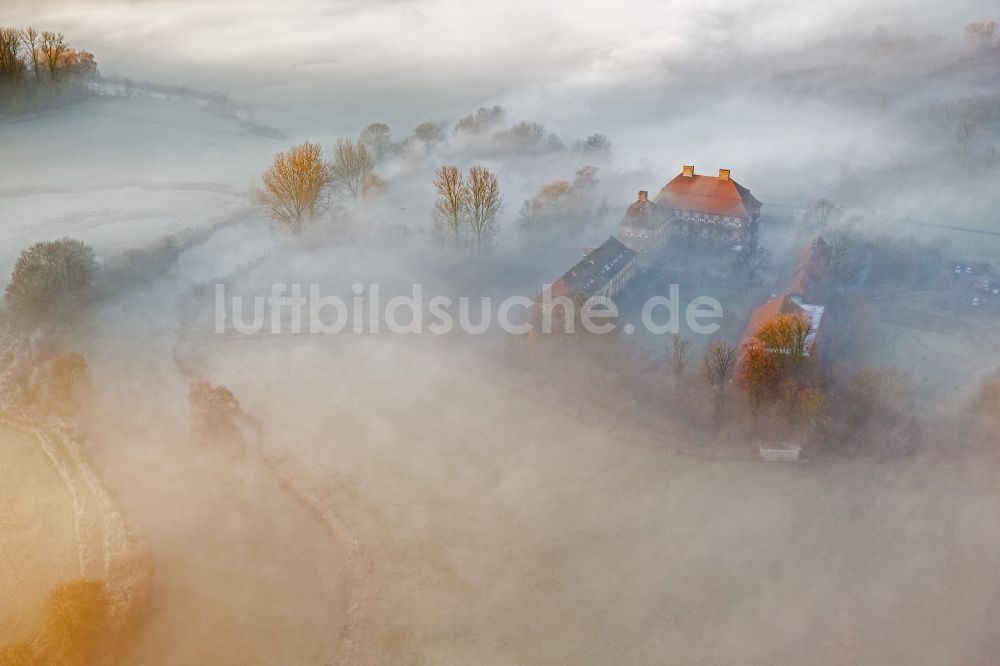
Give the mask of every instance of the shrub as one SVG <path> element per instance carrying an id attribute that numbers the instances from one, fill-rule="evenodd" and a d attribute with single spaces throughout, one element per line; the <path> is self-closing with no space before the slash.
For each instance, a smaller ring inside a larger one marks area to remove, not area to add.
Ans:
<path id="1" fill-rule="evenodd" d="M 21 253 L 12 272 L 11 281 L 5 292 L 5 302 L 8 308 L 16 314 L 32 316 L 44 315 L 69 304 L 89 286 L 96 271 L 96 263 L 93 250 L 81 241 L 65 238 L 57 241 L 36 243 Z"/>
<path id="2" fill-rule="evenodd" d="M 46 610 L 41 641 L 44 655 L 53 663 L 70 665 L 91 663 L 100 654 L 103 641 L 107 640 L 110 621 L 110 603 L 104 581 L 79 580 L 59 586 L 50 596 Z"/>

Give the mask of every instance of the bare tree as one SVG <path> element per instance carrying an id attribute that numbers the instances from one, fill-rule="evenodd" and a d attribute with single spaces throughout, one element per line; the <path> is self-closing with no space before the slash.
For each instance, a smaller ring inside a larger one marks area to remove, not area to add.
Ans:
<path id="1" fill-rule="evenodd" d="M 456 165 L 446 165 L 439 168 L 434 181 L 434 185 L 437 195 L 432 214 L 437 231 L 443 235 L 451 236 L 456 249 L 460 248 L 461 236 L 468 210 L 469 198 L 469 192 L 461 172 Z"/>
<path id="2" fill-rule="evenodd" d="M 844 286 L 853 284 L 864 269 L 866 258 L 865 249 L 862 239 L 855 234 L 845 229 L 837 229 L 829 237 L 829 242 L 831 249 L 831 255 L 829 271 L 830 281 L 833 285 Z"/>
<path id="3" fill-rule="evenodd" d="M 384 123 L 378 122 L 367 125 L 361 133 L 359 139 L 365 146 L 374 159 L 381 159 L 388 151 L 391 145 L 391 131 L 388 125 Z"/>
<path id="4" fill-rule="evenodd" d="M 356 198 L 361 191 L 366 180 L 374 169 L 374 161 L 366 146 L 360 141 L 339 140 L 336 146 L 332 169 L 333 179 L 350 193 L 352 198 Z"/>
<path id="5" fill-rule="evenodd" d="M 673 333 L 671 337 L 671 344 L 668 348 L 667 353 L 673 375 L 676 379 L 680 379 L 683 375 L 690 362 L 692 353 L 692 340 Z"/>
<path id="6" fill-rule="evenodd" d="M 716 418 L 721 418 L 724 413 L 725 405 L 725 391 L 727 380 L 735 368 L 738 358 L 738 352 L 736 348 L 721 340 L 716 340 L 708 348 L 703 359 L 703 370 L 705 378 L 709 384 L 717 390 L 716 409 Z"/>
<path id="7" fill-rule="evenodd" d="M 21 59 L 22 44 L 21 33 L 14 28 L 0 27 L 0 80 L 6 79 L 15 81 L 20 80 L 24 68 L 24 64 Z"/>
<path id="8" fill-rule="evenodd" d="M 772 260 L 771 252 L 761 245 L 757 234 L 750 234 L 736 258 L 736 264 L 747 280 L 747 290 L 748 294 L 764 273 L 770 269 Z"/>
<path id="9" fill-rule="evenodd" d="M 35 77 L 36 83 L 40 82 L 41 72 L 41 40 L 40 33 L 34 28 L 30 26 L 22 31 L 21 37 Z"/>
<path id="10" fill-rule="evenodd" d="M 472 166 L 469 171 L 467 186 L 469 191 L 468 199 L 469 215 L 469 227 L 475 239 L 477 252 L 481 252 L 484 245 L 490 241 L 496 233 L 497 217 L 503 205 L 496 175 L 484 167 L 478 166 Z"/>
<path id="11" fill-rule="evenodd" d="M 42 31 L 40 38 L 40 49 L 42 58 L 50 75 L 50 80 L 55 81 L 59 73 L 59 68 L 61 60 L 67 48 L 63 34 L 50 31 Z"/>
<path id="12" fill-rule="evenodd" d="M 305 221 L 313 219 L 328 206 L 331 177 L 331 167 L 323 161 L 320 146 L 311 142 L 292 147 L 288 152 L 276 154 L 272 167 L 262 176 L 263 189 L 257 191 L 257 200 L 267 211 L 273 222 L 278 226 L 294 233 L 300 232 Z"/>
<path id="13" fill-rule="evenodd" d="M 815 202 L 806 213 L 805 220 L 817 233 L 822 234 L 826 232 L 828 226 L 832 223 L 840 219 L 843 215 L 843 210 L 833 202 L 827 199 L 823 198 Z"/>
<path id="14" fill-rule="evenodd" d="M 574 144 L 574 148 L 584 156 L 605 159 L 610 156 L 611 146 L 607 136 L 599 133 L 595 133 L 586 137 L 585 139 Z"/>

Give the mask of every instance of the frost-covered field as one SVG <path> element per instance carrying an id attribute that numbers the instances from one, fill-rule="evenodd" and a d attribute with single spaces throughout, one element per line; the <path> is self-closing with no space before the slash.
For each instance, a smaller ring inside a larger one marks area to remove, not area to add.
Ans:
<path id="1" fill-rule="evenodd" d="M 0 232 L 0 273 L 8 276 L 20 251 L 36 242 L 71 237 L 88 243 L 101 259 L 116 255 L 131 249 L 143 247 L 161 238 L 226 221 L 246 208 L 248 198 L 244 195 L 186 189 L 150 189 L 134 186 L 71 192 L 49 192 L 0 196 L 0 208 L 3 212 L 3 226 Z"/>
<path id="2" fill-rule="evenodd" d="M 100 258 L 147 245 L 161 238 L 229 219 L 250 205 L 253 178 L 283 144 L 249 134 L 238 123 L 182 104 L 146 99 L 99 98 L 47 115 L 0 126 L 0 140 L 4 158 L 0 163 L 0 272 L 7 276 L 20 250 L 37 241 L 70 236 L 91 244 Z"/>
<path id="3" fill-rule="evenodd" d="M 259 164 L 284 147 L 283 143 L 250 134 L 239 123 L 184 104 L 147 99 L 106 97 L 90 99 L 80 104 L 47 114 L 40 118 L 28 118 L 0 126 L 0 136 L 4 149 L 4 160 L 0 168 L 0 191 L 6 192 L 36 188 L 43 190 L 82 187 L 104 187 L 130 181 L 146 181 L 150 183 L 219 183 L 246 188 L 260 170 Z"/>

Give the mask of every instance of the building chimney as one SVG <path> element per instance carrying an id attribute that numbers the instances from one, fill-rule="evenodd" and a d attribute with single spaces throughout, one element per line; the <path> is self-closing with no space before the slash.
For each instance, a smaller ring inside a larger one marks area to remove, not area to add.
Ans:
<path id="1" fill-rule="evenodd" d="M 685 177 L 692 177 L 694 174 L 694 165 L 684 165 L 682 168 L 682 175 Z"/>
<path id="2" fill-rule="evenodd" d="M 729 169 L 719 169 L 719 179 L 725 181 L 730 180 L 730 173 L 731 173 Z"/>
<path id="3" fill-rule="evenodd" d="M 643 201 L 647 201 L 648 196 L 648 192 L 646 191 L 639 191 L 638 194 L 638 201 L 643 202 Z"/>

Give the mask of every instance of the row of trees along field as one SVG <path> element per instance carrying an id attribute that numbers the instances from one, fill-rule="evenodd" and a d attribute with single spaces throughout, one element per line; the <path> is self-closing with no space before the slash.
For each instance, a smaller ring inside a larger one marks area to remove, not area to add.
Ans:
<path id="1" fill-rule="evenodd" d="M 332 160 L 326 161 L 318 144 L 304 143 L 276 155 L 271 166 L 262 176 L 262 187 L 257 190 L 257 200 L 277 229 L 294 234 L 301 233 L 309 222 L 316 221 L 329 207 L 332 199 L 337 193 L 353 199 L 384 186 L 375 171 L 375 149 L 369 149 L 370 141 L 338 140 Z M 478 253 L 487 247 L 497 232 L 498 219 L 503 203 L 496 174 L 481 166 L 472 166 L 465 175 L 455 165 L 444 165 L 437 170 L 433 183 L 437 196 L 432 212 L 435 236 L 443 243 L 459 249 L 472 248 Z"/>
<path id="2" fill-rule="evenodd" d="M 0 666 L 32 666 L 49 665 L 82 666 L 99 663 L 115 663 L 126 638 L 140 618 L 134 615 L 116 616 L 112 594 L 105 580 L 83 579 L 65 582 L 51 591 L 40 622 L 24 640 L 0 646 Z M 3 321 L 38 340 L 49 326 L 68 324 L 87 304 L 98 268 L 92 248 L 77 240 L 67 238 L 36 243 L 20 253 L 4 293 L 4 312 L 0 313 Z M 76 418 L 82 408 L 84 394 L 89 386 L 87 363 L 81 354 L 71 352 L 57 354 L 51 349 L 47 356 L 5 377 L 0 389 L 8 399 L 29 414 L 49 421 L 54 418 L 75 428 Z"/>
<path id="3" fill-rule="evenodd" d="M 307 222 L 315 220 L 328 209 L 333 195 L 339 190 L 354 200 L 367 189 L 379 187 L 380 180 L 374 172 L 375 159 L 365 144 L 360 141 L 339 140 L 332 161 L 326 161 L 318 144 L 306 142 L 276 155 L 271 167 L 262 175 L 262 186 L 257 192 L 257 199 L 277 229 L 295 234 L 302 232 Z"/>
<path id="4" fill-rule="evenodd" d="M 79 100 L 88 94 L 85 82 L 98 76 L 98 67 L 93 54 L 70 47 L 62 33 L 25 28 L 0 27 L 0 114 L 9 115 L 43 110 Z"/>
<path id="5" fill-rule="evenodd" d="M 386 123 L 374 122 L 365 127 L 359 135 L 359 139 L 376 161 L 392 156 L 425 154 L 437 147 L 450 142 L 466 146 L 474 146 L 477 152 L 498 157 L 515 155 L 524 156 L 548 154 L 566 150 L 564 142 L 541 123 L 534 121 L 520 121 L 508 126 L 506 110 L 499 105 L 479 110 L 460 119 L 452 125 L 449 133 L 447 123 L 428 121 L 420 123 L 411 135 L 399 140 L 394 139 L 392 130 Z M 571 143 L 569 149 L 591 162 L 598 163 L 609 158 L 611 153 L 611 143 L 606 135 L 594 133 Z"/>

